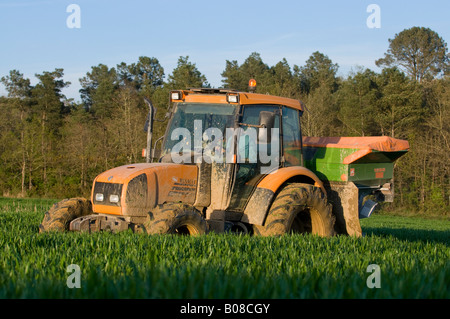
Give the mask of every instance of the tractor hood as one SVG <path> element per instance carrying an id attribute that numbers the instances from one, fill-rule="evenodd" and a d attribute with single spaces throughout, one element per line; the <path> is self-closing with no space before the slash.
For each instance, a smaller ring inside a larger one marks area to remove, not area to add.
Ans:
<path id="1" fill-rule="evenodd" d="M 185 165 L 169 163 L 140 163 L 117 167 L 98 175 L 94 182 L 91 198 L 94 212 L 98 213 L 129 216 L 144 216 L 154 207 L 165 202 L 176 202 L 181 201 L 189 204 L 193 204 L 195 200 L 197 191 L 197 165 Z"/>

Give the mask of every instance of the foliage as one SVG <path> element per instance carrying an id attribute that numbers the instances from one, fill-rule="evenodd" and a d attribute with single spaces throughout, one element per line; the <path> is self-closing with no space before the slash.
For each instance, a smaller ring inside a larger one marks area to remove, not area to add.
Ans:
<path id="1" fill-rule="evenodd" d="M 237 60 L 229 61 L 227 59 L 225 69 L 221 74 L 224 79 L 221 81 L 224 83 L 224 87 L 229 89 L 233 89 L 241 91 L 248 91 L 248 81 L 251 79 L 255 79 L 259 83 L 263 83 L 266 78 L 269 71 L 269 67 L 263 62 L 261 57 L 259 53 L 253 51 L 243 64 L 239 66 Z"/>
<path id="2" fill-rule="evenodd" d="M 401 32 L 395 35 L 394 39 L 389 39 L 389 48 L 384 58 L 378 59 L 375 63 L 379 66 L 400 66 L 413 79 L 419 81 L 432 78 L 448 69 L 449 65 L 449 58 L 447 45 L 443 39 L 434 31 L 428 28 L 420 27 L 412 27 Z"/>
<path id="3" fill-rule="evenodd" d="M 368 116 L 377 104 L 381 96 L 381 93 L 377 82 L 378 76 L 376 73 L 368 69 L 361 69 L 357 72 L 352 74 L 342 84 L 336 95 L 337 103 L 340 107 L 337 117 L 344 127 L 340 134 L 344 135 L 365 136 L 377 131 L 376 116 Z"/>
<path id="4" fill-rule="evenodd" d="M 188 56 L 180 57 L 176 68 L 167 77 L 157 58 L 142 56 L 134 63 L 123 62 L 113 67 L 102 64 L 95 66 L 81 78 L 81 104 L 66 99 L 61 90 L 70 84 L 64 81 L 62 68 L 36 75 L 38 81 L 35 86 L 16 69 L 0 79 L 8 93 L 8 97 L 0 97 L 0 158 L 2 162 L 0 169 L 0 194 L 15 196 L 69 197 L 89 194 L 93 179 L 101 172 L 116 166 L 143 161 L 139 154 L 146 144 L 146 135 L 143 128 L 148 111 L 142 97 L 150 98 L 158 110 L 156 117 L 161 120 L 168 111 L 170 90 L 210 86 L 206 78 Z M 385 205 L 385 209 L 405 208 L 418 212 L 436 215 L 450 215 L 450 78 L 434 71 L 444 68 L 433 62 L 428 68 L 420 67 L 424 75 L 412 76 L 403 61 L 399 61 L 397 46 L 404 49 L 406 55 L 425 54 L 425 49 L 445 60 L 440 52 L 447 49 L 446 43 L 433 31 L 423 28 L 413 28 L 403 31 L 390 41 L 389 63 L 379 64 L 384 67 L 379 74 L 369 69 L 358 68 L 345 77 L 338 77 L 338 65 L 322 52 L 313 52 L 303 65 L 291 65 L 285 58 L 271 66 L 265 63 L 259 53 L 253 52 L 241 64 L 236 60 L 226 60 L 222 80 L 225 88 L 247 91 L 249 78 L 257 79 L 256 93 L 277 95 L 302 100 L 307 109 L 302 116 L 302 134 L 308 136 L 370 136 L 385 135 L 409 140 L 410 152 L 398 160 L 395 167 L 395 186 L 396 198 L 393 204 Z M 166 122 L 155 121 L 154 140 L 164 135 Z M 421 35 L 416 40 L 413 35 Z"/>
<path id="5" fill-rule="evenodd" d="M 361 239 L 343 236 L 327 238 L 305 235 L 289 235 L 278 237 L 257 237 L 211 234 L 198 237 L 184 237 L 167 235 L 150 236 L 128 232 L 116 234 L 104 233 L 89 234 L 71 233 L 51 233 L 39 234 L 37 226 L 43 218 L 43 212 L 55 200 L 34 200 L 0 199 L 0 244 L 2 248 L 2 257 L 0 261 L 0 298 L 208 298 L 281 298 L 362 298 L 450 298 L 446 280 L 450 274 L 449 221 L 376 215 L 362 223 L 363 230 L 367 235 Z M 381 289 L 369 289 L 366 285 L 369 264 L 379 264 L 381 271 Z M 69 289 L 66 284 L 68 276 L 67 266 L 77 264 L 81 271 L 81 289 Z"/>
<path id="6" fill-rule="evenodd" d="M 177 66 L 169 77 L 167 84 L 169 88 L 173 89 L 186 88 L 196 88 L 209 87 L 206 78 L 197 68 L 195 63 L 191 63 L 188 56 L 184 57 L 180 57 L 178 61 Z"/>

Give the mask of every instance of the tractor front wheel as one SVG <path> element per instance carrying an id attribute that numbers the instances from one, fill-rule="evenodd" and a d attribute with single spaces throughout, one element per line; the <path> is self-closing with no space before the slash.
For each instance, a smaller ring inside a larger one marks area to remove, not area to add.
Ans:
<path id="1" fill-rule="evenodd" d="M 90 200 L 83 198 L 72 198 L 70 199 L 65 199 L 53 205 L 49 211 L 45 213 L 44 218 L 42 222 L 39 226 L 39 231 L 40 233 L 52 231 L 65 231 L 69 230 L 69 226 L 71 221 L 79 217 L 87 215 L 92 214 L 92 205 Z"/>
<path id="2" fill-rule="evenodd" d="M 164 204 L 158 206 L 149 213 L 148 220 L 143 224 L 148 234 L 169 234 L 188 235 L 192 236 L 206 234 L 209 229 L 205 220 L 197 210 L 191 206 L 183 204 Z"/>
<path id="3" fill-rule="evenodd" d="M 294 183 L 286 186 L 280 191 L 272 204 L 266 219 L 264 226 L 253 225 L 254 234 L 264 236 L 281 235 L 289 233 L 310 233 L 325 237 L 329 237 L 335 234 L 334 228 L 335 218 L 332 214 L 332 207 L 327 201 L 325 196 L 319 188 L 308 184 Z"/>

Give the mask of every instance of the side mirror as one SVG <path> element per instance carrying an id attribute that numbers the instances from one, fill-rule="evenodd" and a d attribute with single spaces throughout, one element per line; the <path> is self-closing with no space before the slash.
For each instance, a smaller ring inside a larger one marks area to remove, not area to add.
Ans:
<path id="1" fill-rule="evenodd" d="M 258 142 L 261 143 L 266 144 L 271 142 L 271 131 L 274 126 L 275 118 L 275 114 L 274 112 L 266 111 L 261 111 L 259 117 L 259 124 L 260 128 L 258 130 Z"/>

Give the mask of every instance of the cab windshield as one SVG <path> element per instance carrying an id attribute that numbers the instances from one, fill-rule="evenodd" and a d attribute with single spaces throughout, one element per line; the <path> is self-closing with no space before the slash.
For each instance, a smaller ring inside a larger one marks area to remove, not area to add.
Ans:
<path id="1" fill-rule="evenodd" d="M 170 123 L 166 135 L 162 151 L 162 156 L 175 152 L 179 152 L 179 147 L 182 146 L 184 152 L 192 150 L 199 145 L 194 142 L 200 140 L 203 148 L 205 142 L 213 140 L 221 139 L 220 143 L 226 143 L 226 128 L 233 128 L 237 110 L 237 105 L 219 104 L 193 103 L 177 103 Z"/>

